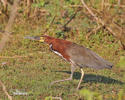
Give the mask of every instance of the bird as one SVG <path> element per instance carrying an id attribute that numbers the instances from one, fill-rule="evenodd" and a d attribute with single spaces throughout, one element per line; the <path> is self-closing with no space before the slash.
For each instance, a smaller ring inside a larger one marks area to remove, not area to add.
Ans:
<path id="1" fill-rule="evenodd" d="M 102 69 L 106 68 L 111 69 L 113 66 L 113 64 L 108 61 L 104 59 L 88 48 L 85 47 L 85 46 L 77 44 L 73 42 L 67 40 L 56 38 L 46 35 L 41 35 L 43 36 L 26 36 L 25 39 L 29 39 L 38 41 L 44 43 L 48 44 L 50 49 L 50 51 L 54 52 L 56 54 L 71 64 L 71 73 L 69 78 L 61 80 L 58 80 L 51 83 L 51 85 L 55 84 L 56 83 L 65 81 L 69 81 L 73 79 L 73 75 L 76 68 L 80 68 L 81 70 L 81 77 L 79 81 L 78 85 L 76 89 L 78 90 L 80 87 L 80 85 L 83 79 L 84 75 L 84 73 L 83 68 L 87 67 L 95 69 Z"/>

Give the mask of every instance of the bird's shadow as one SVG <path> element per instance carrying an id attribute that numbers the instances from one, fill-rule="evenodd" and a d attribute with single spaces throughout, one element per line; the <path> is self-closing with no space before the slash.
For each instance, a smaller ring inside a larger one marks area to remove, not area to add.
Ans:
<path id="1" fill-rule="evenodd" d="M 90 82 L 93 83 L 99 83 L 112 84 L 120 84 L 120 85 L 124 84 L 124 82 L 114 79 L 113 78 L 100 75 L 90 74 L 85 74 L 84 77 L 83 82 L 86 83 Z M 75 79 L 79 80 L 81 76 L 81 73 L 79 72 L 74 72 L 73 79 Z M 56 72 L 61 72 L 71 74 L 71 72 L 69 71 L 53 71 Z"/>

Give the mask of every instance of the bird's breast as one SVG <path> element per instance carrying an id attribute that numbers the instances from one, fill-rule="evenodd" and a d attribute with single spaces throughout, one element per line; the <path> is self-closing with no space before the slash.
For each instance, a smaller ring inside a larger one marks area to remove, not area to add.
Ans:
<path id="1" fill-rule="evenodd" d="M 50 44 L 50 46 L 49 46 L 51 51 L 53 52 L 64 59 L 65 60 L 67 61 L 67 59 L 63 56 L 64 55 L 59 52 L 55 50 L 54 50 L 52 46 L 54 45 Z"/>

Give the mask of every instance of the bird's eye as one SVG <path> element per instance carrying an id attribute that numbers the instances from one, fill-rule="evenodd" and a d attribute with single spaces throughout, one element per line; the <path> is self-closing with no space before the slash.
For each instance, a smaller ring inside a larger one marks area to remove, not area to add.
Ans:
<path id="1" fill-rule="evenodd" d="M 44 38 L 42 37 L 41 36 L 39 41 L 41 42 L 44 42 Z"/>

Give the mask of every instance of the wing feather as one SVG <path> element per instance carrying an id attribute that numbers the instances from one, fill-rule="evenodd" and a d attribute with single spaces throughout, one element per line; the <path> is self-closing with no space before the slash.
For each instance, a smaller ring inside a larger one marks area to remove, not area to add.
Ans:
<path id="1" fill-rule="evenodd" d="M 74 43 L 75 44 L 73 44 L 67 49 L 67 53 L 69 54 L 71 60 L 75 62 L 76 64 L 77 65 L 81 67 L 86 67 L 84 66 L 89 67 L 97 69 L 110 68 L 113 66 L 110 62 L 109 62 L 105 60 L 101 57 L 91 50 L 87 48 L 86 48 L 83 46 L 78 45 Z"/>

